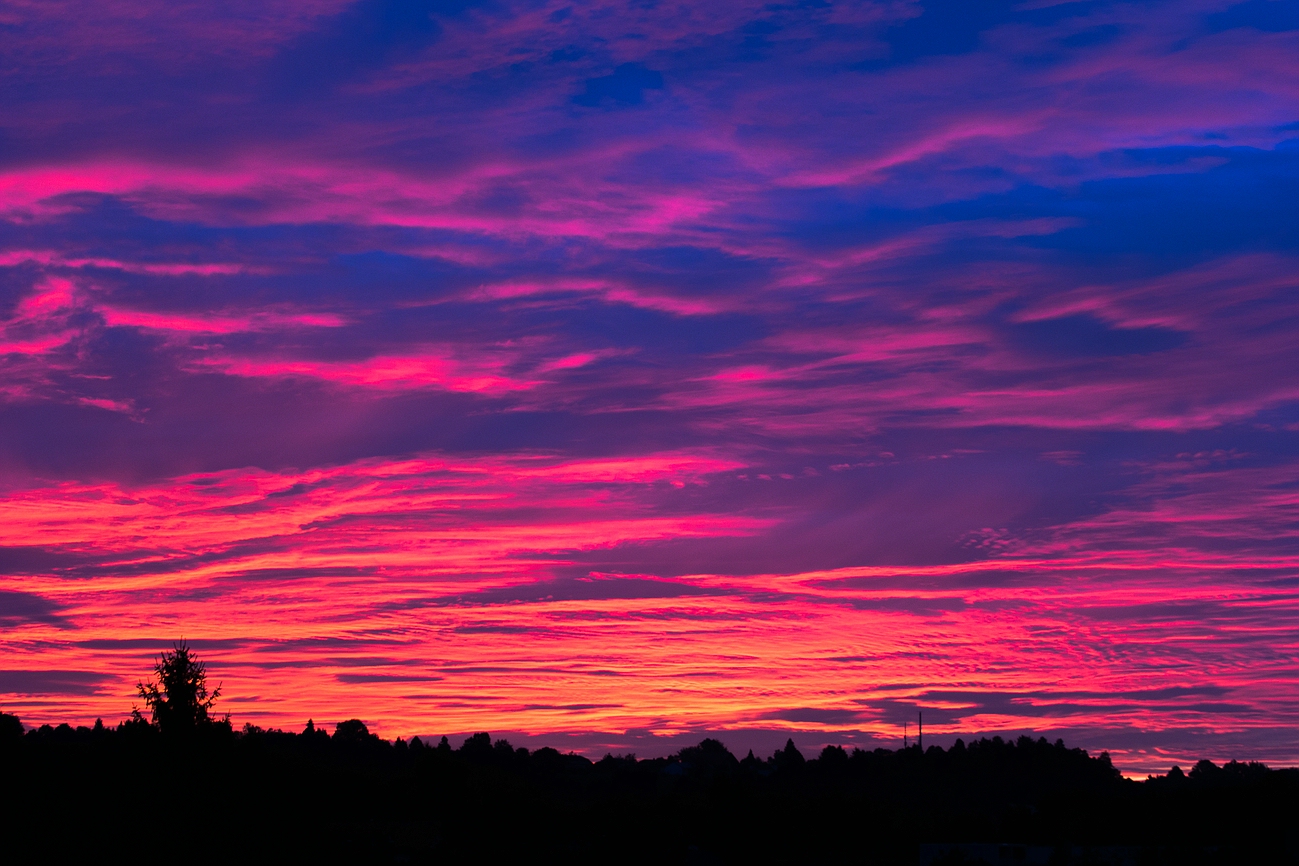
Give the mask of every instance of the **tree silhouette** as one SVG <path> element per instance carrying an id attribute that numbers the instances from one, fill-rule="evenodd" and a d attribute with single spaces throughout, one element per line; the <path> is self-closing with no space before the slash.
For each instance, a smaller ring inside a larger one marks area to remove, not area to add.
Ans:
<path id="1" fill-rule="evenodd" d="M 220 686 L 209 694 L 207 690 L 205 665 L 194 657 L 185 640 L 173 644 L 173 652 L 163 652 L 154 669 L 156 678 L 147 683 L 137 683 L 138 692 L 152 715 L 152 724 L 165 733 L 186 733 L 210 724 L 209 711 L 220 694 Z M 133 713 L 137 720 L 143 720 L 136 708 Z"/>

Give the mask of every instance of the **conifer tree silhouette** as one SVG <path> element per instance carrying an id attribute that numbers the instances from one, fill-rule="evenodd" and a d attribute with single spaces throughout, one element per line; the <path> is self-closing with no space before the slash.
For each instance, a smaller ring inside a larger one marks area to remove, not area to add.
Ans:
<path id="1" fill-rule="evenodd" d="M 137 691 L 152 714 L 152 724 L 165 733 L 186 733 L 210 724 L 209 711 L 220 694 L 220 686 L 209 694 L 207 690 L 205 665 L 194 657 L 184 639 L 173 645 L 173 652 L 164 651 L 154 668 L 155 678 L 146 683 L 137 683 Z M 137 720 L 144 720 L 136 707 L 132 713 Z"/>

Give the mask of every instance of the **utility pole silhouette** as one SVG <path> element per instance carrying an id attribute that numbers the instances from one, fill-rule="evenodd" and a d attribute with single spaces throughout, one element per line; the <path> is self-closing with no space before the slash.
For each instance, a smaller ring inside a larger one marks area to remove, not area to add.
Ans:
<path id="1" fill-rule="evenodd" d="M 923 713 L 918 711 L 919 718 L 918 723 L 918 742 L 920 750 L 923 752 Z"/>
<path id="2" fill-rule="evenodd" d="M 908 748 L 908 742 L 907 727 L 908 723 L 904 721 L 904 749 Z"/>

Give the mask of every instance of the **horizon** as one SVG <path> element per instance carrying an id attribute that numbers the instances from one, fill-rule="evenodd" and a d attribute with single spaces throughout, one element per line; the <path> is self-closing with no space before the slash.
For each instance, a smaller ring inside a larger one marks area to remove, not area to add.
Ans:
<path id="1" fill-rule="evenodd" d="M 159 653 L 185 638 L 204 662 L 235 722 L 287 729 L 358 717 L 384 738 L 500 731 L 513 743 L 617 744 L 644 755 L 688 740 L 888 746 L 923 711 L 927 741 L 1028 733 L 1109 755 L 1124 773 L 1160 772 L 1204 758 L 1299 766 L 1299 59 L 1299 10 L 1281 0 L 756 3 L 320 0 L 180 6 L 153 0 L 0 4 L 4 86 L 0 165 L 0 709 L 34 725 L 123 719 Z"/>
<path id="2" fill-rule="evenodd" d="M 1091 758 L 1111 759 L 1108 750 L 1089 751 L 1059 738 L 1052 742 L 1029 731 L 942 737 L 940 742 L 924 746 L 914 734 L 898 742 L 852 740 L 852 736 L 799 746 L 788 730 L 741 730 L 713 731 L 657 737 L 644 732 L 630 731 L 619 737 L 594 737 L 590 735 L 536 735 L 523 732 L 502 732 L 476 731 L 385 737 L 357 717 L 316 724 L 313 718 L 304 723 L 301 731 L 279 727 L 239 726 L 230 717 L 215 713 L 214 722 L 238 738 L 268 733 L 305 734 L 312 730 L 327 733 L 348 723 L 361 722 L 365 733 L 389 745 L 413 744 L 417 739 L 424 748 L 434 748 L 444 739 L 452 751 L 459 751 L 472 741 L 484 736 L 497 748 L 503 742 L 531 753 L 548 748 L 563 754 L 581 756 L 595 763 L 606 757 L 640 760 L 668 760 L 712 740 L 738 759 L 747 755 L 762 761 L 777 760 L 790 744 L 807 760 L 816 760 L 826 748 L 840 748 L 850 756 L 858 751 L 899 753 L 910 750 L 952 752 L 958 742 L 964 748 L 981 742 L 1017 746 L 1022 738 L 1080 751 Z M 1178 763 L 1164 767 L 1151 764 L 1147 767 L 1113 767 L 1122 777 L 1134 781 L 1162 777 L 1182 768 Z M 104 725 L 105 729 L 119 729 L 143 722 L 157 731 L 159 723 L 144 716 L 137 720 L 129 714 L 116 722 Z M 98 730 L 104 719 L 96 718 L 94 725 L 40 724 L 40 734 L 48 734 L 56 727 L 81 731 Z M 1230 764 L 1261 764 L 1271 770 L 1297 769 L 1258 762 L 1239 762 L 1231 758 L 1203 758 L 1218 767 Z M 38 726 L 22 724 L 25 733 L 37 733 Z M 649 753 L 636 751 L 635 744 L 652 746 Z M 1190 761 L 1188 771 L 1201 761 Z"/>

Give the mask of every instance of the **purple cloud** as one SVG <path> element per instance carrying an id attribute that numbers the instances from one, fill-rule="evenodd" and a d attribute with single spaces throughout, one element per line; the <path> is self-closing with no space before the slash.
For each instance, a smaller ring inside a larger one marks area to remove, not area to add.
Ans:
<path id="1" fill-rule="evenodd" d="M 1256 744 L 1293 720 L 1299 389 L 1296 199 L 1299 195 L 1298 22 L 1280 2 L 1021 4 L 539 4 L 329 0 L 194 7 L 67 0 L 7 12 L 0 159 L 0 616 L 18 684 L 46 669 L 105 679 L 57 681 L 61 704 L 14 694 L 25 719 L 114 716 L 171 632 L 204 649 L 259 724 L 362 714 L 387 734 L 488 726 L 591 743 L 675 743 L 689 731 L 731 731 L 745 743 L 788 730 L 874 742 L 923 702 L 938 735 L 1047 726 L 1130 748 L 1135 767 L 1164 722 L 1141 708 L 1154 695 L 1179 695 L 1168 742 Z M 1072 675 L 1104 681 L 1110 703 L 1095 704 Z M 1293 761 L 1299 749 L 1288 739 L 1268 759 Z"/>

